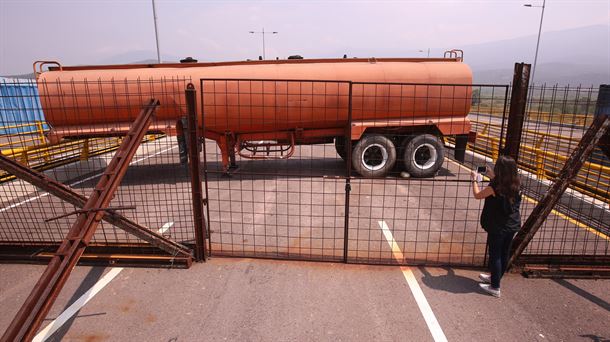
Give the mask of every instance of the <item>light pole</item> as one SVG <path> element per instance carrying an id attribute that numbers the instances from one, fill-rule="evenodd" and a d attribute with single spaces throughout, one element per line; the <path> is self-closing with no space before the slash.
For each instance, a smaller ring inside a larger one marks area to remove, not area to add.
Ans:
<path id="1" fill-rule="evenodd" d="M 541 32 L 544 14 L 545 4 L 546 0 L 543 0 L 543 2 L 542 6 L 535 6 L 531 4 L 525 4 L 522 6 L 529 7 L 542 8 L 540 20 L 539 30 L 537 40 L 536 50 L 535 54 L 535 58 L 532 70 L 531 80 L 531 84 L 533 84 L 536 68 L 537 59 L 538 55 Z"/>
<path id="2" fill-rule="evenodd" d="M 427 51 L 427 56 L 429 59 L 430 55 L 430 48 L 428 48 Z M 422 53 L 426 51 L 422 50 L 418 50 L 418 52 L 422 52 Z"/>
<path id="3" fill-rule="evenodd" d="M 161 62 L 160 54 L 159 41 L 158 32 L 157 21 L 156 8 L 155 4 L 155 0 L 152 0 L 152 5 L 154 22 L 155 32 L 156 44 L 157 56 L 159 65 Z"/>
<path id="4" fill-rule="evenodd" d="M 266 59 L 265 42 L 265 34 L 278 34 L 278 32 L 277 31 L 273 31 L 269 32 L 269 31 L 266 32 L 263 27 L 262 31 L 258 32 L 254 31 L 249 31 L 250 34 L 262 34 L 263 53 L 263 59 Z"/>

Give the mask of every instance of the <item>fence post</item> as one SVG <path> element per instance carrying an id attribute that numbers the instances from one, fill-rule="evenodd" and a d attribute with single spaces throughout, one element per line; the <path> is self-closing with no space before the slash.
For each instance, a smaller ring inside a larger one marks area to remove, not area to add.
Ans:
<path id="1" fill-rule="evenodd" d="M 345 193 L 344 226 L 344 241 L 343 262 L 348 264 L 349 238 L 349 220 L 350 198 L 351 187 L 352 149 L 352 142 L 351 138 L 352 126 L 352 82 L 349 82 L 348 101 L 348 121 L 345 135 L 346 155 L 346 178 Z"/>
<path id="2" fill-rule="evenodd" d="M 80 159 L 81 161 L 88 160 L 89 158 L 90 149 L 89 142 L 89 138 L 85 138 L 83 142 L 83 147 L 81 153 Z"/>
<path id="3" fill-rule="evenodd" d="M 551 186 L 542 199 L 536 206 L 523 225 L 522 229 L 518 232 L 513 242 L 513 246 L 512 255 L 508 265 L 512 265 L 518 259 L 559 200 L 569 185 L 576 177 L 579 171 L 591 154 L 596 145 L 603 143 L 602 138 L 610 136 L 610 86 L 604 90 L 600 88 L 595 117 L 592 124 L 585 133 L 578 145 L 565 164 L 556 179 L 555 183 Z"/>
<path id="4" fill-rule="evenodd" d="M 542 147 L 545 137 L 546 136 L 542 135 L 536 140 L 534 147 L 535 158 L 536 176 L 543 181 L 546 177 L 545 162 L 544 164 L 545 156 Z"/>
<path id="5" fill-rule="evenodd" d="M 596 110 L 596 115 L 603 115 L 610 116 L 610 85 L 604 84 L 606 85 L 600 85 Z M 608 159 L 610 159 L 610 133 L 606 133 L 600 140 L 599 145 L 600 150 L 605 154 Z"/>
<path id="6" fill-rule="evenodd" d="M 41 121 L 36 121 L 37 131 L 39 138 L 40 144 L 46 144 L 46 136 L 45 138 L 44 132 L 43 125 Z"/>
<path id="7" fill-rule="evenodd" d="M 185 92 L 187 108 L 187 112 L 188 146 L 187 150 L 189 163 L 192 197 L 193 214 L 195 233 L 195 257 L 197 261 L 205 261 L 206 255 L 205 238 L 206 240 L 205 219 L 203 213 L 203 205 L 202 184 L 200 176 L 200 144 L 198 130 L 196 107 L 196 91 L 192 83 L 189 83 Z"/>
<path id="8" fill-rule="evenodd" d="M 530 64 L 520 63 L 516 63 L 515 65 L 510 104 L 506 140 L 501 153 L 513 157 L 517 162 L 518 160 L 520 143 L 521 139 L 526 108 L 530 74 Z"/>
<path id="9" fill-rule="evenodd" d="M 491 156 L 494 163 L 497 159 L 498 159 L 500 140 L 492 137 L 490 140 L 491 150 Z"/>

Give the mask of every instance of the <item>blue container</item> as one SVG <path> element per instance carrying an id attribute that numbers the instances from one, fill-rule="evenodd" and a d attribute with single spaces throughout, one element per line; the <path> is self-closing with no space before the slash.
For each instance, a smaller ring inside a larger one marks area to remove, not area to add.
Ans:
<path id="1" fill-rule="evenodd" d="M 38 131 L 35 122 L 40 121 L 44 122 L 43 129 L 48 129 L 41 106 L 38 90 L 35 80 L 12 79 L 0 78 L 0 135 L 34 132 Z M 22 127 L 17 127 L 7 128 L 7 126 L 20 126 L 26 125 Z"/>

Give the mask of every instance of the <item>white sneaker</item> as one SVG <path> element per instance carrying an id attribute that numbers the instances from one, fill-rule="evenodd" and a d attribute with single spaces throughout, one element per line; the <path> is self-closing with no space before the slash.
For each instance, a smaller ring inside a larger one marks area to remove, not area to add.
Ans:
<path id="1" fill-rule="evenodd" d="M 483 291 L 484 291 L 492 296 L 499 298 L 501 294 L 500 291 L 500 289 L 496 289 L 491 286 L 490 284 L 486 284 L 480 283 L 479 285 Z"/>
<path id="2" fill-rule="evenodd" d="M 491 275 L 487 274 L 485 274 L 481 273 L 480 275 L 479 273 L 479 278 L 483 283 L 490 284 L 491 282 Z"/>

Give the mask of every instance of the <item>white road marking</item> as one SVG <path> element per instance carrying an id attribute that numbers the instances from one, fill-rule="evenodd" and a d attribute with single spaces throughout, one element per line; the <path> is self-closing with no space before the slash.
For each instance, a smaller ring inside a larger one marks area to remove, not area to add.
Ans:
<path id="1" fill-rule="evenodd" d="M 447 339 L 433 312 L 410 267 L 400 266 L 403 275 L 406 280 L 422 314 L 431 333 L 435 342 L 447 341 Z M 387 225 L 385 221 L 377 221 L 392 251 L 394 257 L 399 263 L 404 261 L 404 255 L 394 238 L 392 233 Z"/>
<path id="2" fill-rule="evenodd" d="M 41 342 L 47 339 L 61 327 L 74 315 L 91 299 L 100 291 L 121 272 L 124 268 L 112 268 L 109 272 L 104 275 L 96 284 L 79 298 L 55 319 L 44 328 L 34 337 L 33 342 Z"/>
<path id="3" fill-rule="evenodd" d="M 0 209 L 0 213 L 22 205 L 32 201 L 36 200 L 45 196 L 50 195 L 47 193 L 43 193 L 43 194 L 36 196 L 30 198 L 18 203 L 8 206 L 4 208 Z"/>
<path id="4" fill-rule="evenodd" d="M 159 234 L 163 234 L 164 233 L 175 224 L 173 223 L 175 222 L 171 221 L 163 225 L 158 231 Z"/>
<path id="5" fill-rule="evenodd" d="M 21 202 L 13 204 L 9 206 L 0 209 L 0 213 L 27 203 L 49 195 L 50 194 L 45 192 L 43 194 L 29 198 Z M 129 165 L 135 164 L 142 161 L 150 158 L 157 155 L 168 151 L 176 148 L 176 146 L 160 151 L 151 155 L 134 160 Z M 102 172 L 78 181 L 67 185 L 71 187 L 85 182 L 98 177 L 102 175 Z"/>
<path id="6" fill-rule="evenodd" d="M 60 328 L 95 296 L 99 292 L 119 274 L 124 268 L 118 267 L 117 268 L 113 268 L 97 281 L 95 285 L 86 292 L 73 303 L 54 320 L 51 322 L 34 337 L 33 342 L 44 342 Z M 158 231 L 158 233 L 163 233 L 173 226 L 174 222 L 171 221 L 164 224 Z"/>

